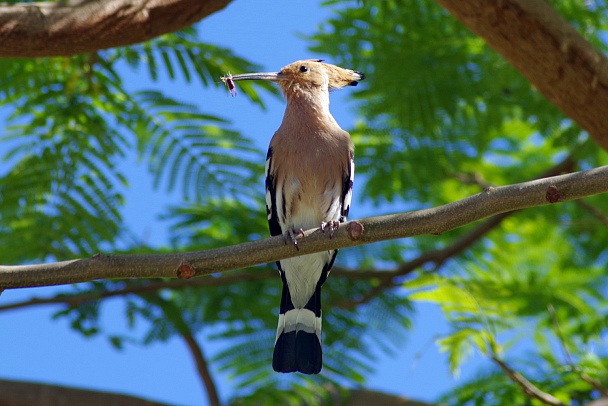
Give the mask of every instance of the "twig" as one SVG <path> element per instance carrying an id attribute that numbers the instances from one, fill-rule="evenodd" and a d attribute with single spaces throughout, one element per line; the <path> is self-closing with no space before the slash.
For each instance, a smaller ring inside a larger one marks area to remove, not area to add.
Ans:
<path id="1" fill-rule="evenodd" d="M 608 397 L 608 390 L 597 380 L 591 377 L 585 373 L 583 372 L 577 367 L 577 369 L 579 372 L 581 379 L 582 379 L 594 387 L 597 391 L 601 393 L 603 397 Z"/>
<path id="2" fill-rule="evenodd" d="M 200 377 L 206 390 L 208 402 L 210 406 L 220 406 L 219 396 L 218 395 L 216 385 L 209 370 L 208 365 L 201 347 L 197 342 L 193 335 L 192 331 L 184 319 L 182 313 L 177 307 L 173 301 L 167 300 L 156 294 L 142 295 L 150 302 L 154 303 L 162 310 L 165 315 L 166 319 L 170 321 L 186 343 L 194 360 Z"/>
<path id="3" fill-rule="evenodd" d="M 607 226 L 608 226 L 608 215 L 605 214 L 600 210 L 594 206 L 588 203 L 583 200 L 579 200 L 575 202 L 578 205 L 582 208 L 588 212 L 602 223 Z"/>
<path id="4" fill-rule="evenodd" d="M 559 340 L 566 358 L 567 362 L 572 370 L 576 373 L 585 381 L 591 385 L 599 392 L 605 397 L 608 397 L 608 389 L 602 386 L 601 382 L 598 381 L 585 373 L 576 365 L 574 363 L 566 344 L 565 339 L 561 330 L 559 323 L 557 319 L 553 305 L 549 304 L 548 306 L 548 310 L 551 317 L 557 337 Z"/>
<path id="5" fill-rule="evenodd" d="M 15 266 L 0 266 L 0 287 L 11 288 L 53 285 L 84 282 L 98 279 L 121 278 L 187 277 L 204 275 L 247 267 L 306 254 L 386 240 L 429 234 L 439 234 L 493 215 L 520 209 L 573 200 L 596 194 L 608 192 L 608 165 L 585 171 L 490 189 L 459 201 L 434 208 L 411 212 L 363 219 L 349 222 L 339 228 L 331 239 L 316 229 L 307 230 L 302 237 L 298 237 L 299 251 L 290 244 L 286 245 L 282 236 L 274 237 L 207 251 L 170 254 L 136 255 L 96 255 L 88 259 L 80 259 L 56 263 Z"/>
<path id="6" fill-rule="evenodd" d="M 206 389 L 208 400 L 210 406 L 219 406 L 220 403 L 215 384 L 209 370 L 208 365 L 201 348 L 194 337 L 190 334 L 182 334 L 182 337 L 185 341 L 195 361 L 199 375 L 203 382 Z"/>
<path id="7" fill-rule="evenodd" d="M 43 305 L 64 304 L 71 306 L 76 306 L 84 302 L 134 294 L 141 295 L 148 293 L 154 293 L 160 290 L 165 289 L 177 290 L 186 288 L 223 286 L 239 282 L 276 278 L 276 272 L 259 272 L 255 273 L 249 272 L 230 275 L 223 275 L 219 277 L 214 277 L 200 278 L 192 280 L 165 280 L 152 282 L 144 284 L 131 285 L 126 287 L 105 292 L 93 291 L 83 293 L 59 295 L 48 298 L 33 298 L 23 301 L 0 305 L 0 311 L 14 310 L 27 307 Z"/>
<path id="8" fill-rule="evenodd" d="M 518 372 L 510 368 L 505 362 L 501 360 L 495 355 L 490 358 L 498 364 L 503 371 L 508 375 L 511 380 L 519 386 L 527 396 L 538 400 L 548 405 L 557 406 L 567 406 L 554 396 L 553 396 L 539 389 Z"/>

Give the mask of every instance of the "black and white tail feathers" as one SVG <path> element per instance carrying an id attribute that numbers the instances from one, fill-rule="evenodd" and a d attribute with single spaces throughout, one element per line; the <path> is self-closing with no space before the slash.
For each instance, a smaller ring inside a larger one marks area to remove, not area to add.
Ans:
<path id="1" fill-rule="evenodd" d="M 321 277 L 318 281 L 313 294 L 303 308 L 294 308 L 284 270 L 280 270 L 283 285 L 277 334 L 273 356 L 273 369 L 278 372 L 301 372 L 307 374 L 316 374 L 321 371 L 322 363 L 321 328 L 322 324 L 321 301 L 321 287 L 327 277 L 328 271 L 333 264 L 337 251 L 334 251 L 331 261 L 324 266 Z"/>

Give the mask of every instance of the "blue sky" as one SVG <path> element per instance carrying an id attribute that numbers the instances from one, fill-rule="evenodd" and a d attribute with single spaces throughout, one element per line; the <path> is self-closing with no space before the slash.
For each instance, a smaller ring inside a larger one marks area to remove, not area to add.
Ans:
<path id="1" fill-rule="evenodd" d="M 205 404 L 206 398 L 186 347 L 179 338 L 145 347 L 128 346 L 122 351 L 116 351 L 101 337 L 86 339 L 71 331 L 65 320 L 51 321 L 51 315 L 58 308 L 32 308 L 0 314 L 0 378 L 35 381 L 129 394 L 169 403 L 183 405 Z M 318 1 L 284 3 L 258 0 L 254 2 L 236 1 L 226 9 L 209 17 L 200 24 L 200 34 L 203 41 L 231 48 L 238 54 L 263 65 L 265 70 L 275 71 L 294 60 L 317 57 L 328 59 L 326 55 L 311 54 L 305 37 L 315 32 L 316 27 L 333 13 L 330 7 L 321 7 Z M 433 305 L 421 305 L 410 337 L 395 356 L 380 356 L 376 374 L 371 377 L 367 387 L 431 402 L 456 382 L 449 375 L 446 355 L 440 353 L 432 341 L 448 329 L 439 310 Z M 157 83 L 152 83 L 144 70 L 135 73 L 125 70 L 126 81 L 133 90 L 159 88 L 172 97 L 197 104 L 204 111 L 232 120 L 235 127 L 254 140 L 264 150 L 281 121 L 284 101 L 268 96 L 264 97 L 267 107 L 266 112 L 249 103 L 245 97 L 229 97 L 227 89 L 205 89 L 196 80 L 188 84 L 179 79 L 173 82 L 164 77 Z M 122 214 L 128 226 L 137 237 L 150 244 L 159 245 L 167 242 L 167 224 L 160 222 L 158 216 L 168 204 L 174 203 L 179 194 L 152 190 L 152 180 L 144 167 L 132 155 L 123 162 L 131 186 L 125 192 L 127 202 Z M 357 120 L 356 106 L 348 100 L 349 90 L 333 93 L 331 100 L 331 111 L 343 128 L 351 128 Z M 125 328 L 120 300 L 110 300 L 104 308 L 104 323 L 112 332 Z M 0 296 L 0 303 L 14 302 L 35 296 L 44 297 L 52 295 L 59 288 L 40 288 L 7 291 Z M 225 376 L 214 372 L 220 395 L 225 400 L 230 397 L 233 385 Z M 351 209 L 351 218 L 359 218 L 369 214 L 355 203 Z M 467 376 L 480 365 L 480 359 L 466 364 L 462 375 Z M 203 341 L 203 345 L 208 354 L 218 350 Z M 365 191 L 356 183 L 354 200 Z M 400 207 L 392 207 L 390 211 L 399 211 Z M 348 255 L 344 249 L 340 255 Z"/>

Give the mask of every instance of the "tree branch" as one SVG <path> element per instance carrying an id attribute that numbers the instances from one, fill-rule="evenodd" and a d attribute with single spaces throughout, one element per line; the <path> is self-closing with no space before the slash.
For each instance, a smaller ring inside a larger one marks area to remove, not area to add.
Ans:
<path id="1" fill-rule="evenodd" d="M 191 329 L 187 322 L 185 321 L 181 311 L 173 301 L 165 299 L 160 295 L 155 294 L 144 295 L 147 300 L 155 304 L 161 309 L 164 314 L 166 319 L 170 321 L 175 329 L 184 340 L 194 360 L 200 377 L 206 391 L 208 402 L 210 406 L 220 406 L 220 402 L 215 383 L 209 370 L 208 365 L 201 348 L 194 337 Z"/>
<path id="2" fill-rule="evenodd" d="M 422 254 L 413 260 L 403 263 L 393 271 L 387 271 L 380 273 L 376 271 L 357 272 L 355 275 L 359 277 L 365 276 L 379 278 L 380 282 L 372 288 L 363 296 L 355 300 L 346 300 L 333 305 L 345 308 L 352 308 L 370 300 L 383 290 L 396 286 L 400 283 L 399 279 L 426 264 L 434 264 L 436 271 L 449 259 L 463 252 L 500 224 L 503 220 L 517 211 L 509 211 L 492 216 L 488 219 L 444 248 L 431 251 Z M 536 179 L 542 179 L 573 171 L 575 167 L 575 162 L 572 156 L 568 156 L 562 161 L 539 175 Z M 483 181 L 487 190 L 495 186 Z M 331 272 L 335 274 L 336 270 Z"/>
<path id="3" fill-rule="evenodd" d="M 564 403 L 550 394 L 542 391 L 529 381 L 522 375 L 518 372 L 510 368 L 506 363 L 495 356 L 492 356 L 491 359 L 498 364 L 503 371 L 509 376 L 509 378 L 519 386 L 527 396 L 538 400 L 546 404 L 554 406 L 566 406 Z"/>
<path id="4" fill-rule="evenodd" d="M 210 373 L 207 362 L 201 348 L 192 334 L 182 334 L 182 337 L 185 341 L 197 366 L 197 370 L 205 386 L 207 394 L 207 399 L 210 406 L 220 406 L 220 403 L 215 384 Z"/>
<path id="5" fill-rule="evenodd" d="M 574 362 L 567 345 L 558 320 L 556 315 L 554 306 L 551 303 L 548 307 L 549 314 L 550 314 L 556 335 L 561 345 L 566 360 L 572 371 L 578 374 L 582 379 L 588 383 L 604 397 L 608 397 L 608 389 L 602 386 L 601 382 L 591 377 L 580 369 Z"/>
<path id="6" fill-rule="evenodd" d="M 434 208 L 412 212 L 368 218 L 349 222 L 339 228 L 331 239 L 317 229 L 306 230 L 303 237 L 298 237 L 298 250 L 291 244 L 285 244 L 283 237 L 279 236 L 207 251 L 170 254 L 136 255 L 110 255 L 98 254 L 90 258 L 47 264 L 12 266 L 0 266 L 0 287 L 11 288 L 56 285 L 91 281 L 97 279 L 178 277 L 183 279 L 252 266 L 278 260 L 326 250 L 360 245 L 385 240 L 428 234 L 439 234 L 492 215 L 520 209 L 573 200 L 596 194 L 608 192 L 608 165 L 586 171 L 537 180 L 513 185 L 487 189 L 483 192 L 455 202 Z"/>
<path id="7" fill-rule="evenodd" d="M 576 203 L 583 209 L 585 210 L 594 217 L 606 226 L 608 226 L 608 216 L 604 214 L 601 210 L 590 204 L 582 200 L 578 200 Z"/>
<path id="8" fill-rule="evenodd" d="M 35 404 L 49 406 L 81 405 L 94 406 L 168 406 L 168 405 L 145 400 L 141 398 L 97 391 L 78 389 L 60 386 L 18 381 L 0 380 L 0 405 L 30 405 Z M 334 403 L 346 406 L 376 405 L 391 406 L 434 406 L 434 404 L 420 402 L 399 396 L 361 388 L 346 390 L 336 388 L 332 390 Z M 313 403 L 302 400 L 301 405 L 312 405 Z M 235 403 L 242 399 L 237 398 Z"/>
<path id="9" fill-rule="evenodd" d="M 383 290 L 396 286 L 401 278 L 422 266 L 429 263 L 434 264 L 437 269 L 450 258 L 464 251 L 501 223 L 503 219 L 516 212 L 511 211 L 493 216 L 444 248 L 427 252 L 412 260 L 404 263 L 393 270 L 380 272 L 375 270 L 367 270 L 363 271 L 334 267 L 332 271 L 333 277 L 341 277 L 351 279 L 380 279 L 380 282 L 363 296 L 354 300 L 345 300 L 333 304 L 337 307 L 353 308 L 372 299 Z M 179 289 L 197 287 L 221 286 L 244 281 L 276 278 L 276 272 L 265 272 L 259 271 L 254 273 L 238 273 L 211 278 L 200 278 L 193 280 L 168 280 L 156 281 L 143 284 L 133 284 L 126 287 L 105 292 L 97 292 L 93 291 L 82 293 L 56 296 L 49 298 L 33 298 L 23 301 L 0 305 L 0 311 L 12 310 L 32 306 L 55 304 L 64 304 L 70 306 L 76 306 L 83 302 L 133 294 L 153 293 L 163 289 Z M 539 175 L 537 179 L 545 178 L 573 171 L 575 167 L 575 161 L 569 156 L 562 161 Z M 486 187 L 495 187 L 487 183 Z"/>
<path id="10" fill-rule="evenodd" d="M 124 296 L 133 294 L 140 295 L 158 292 L 159 290 L 166 289 L 178 290 L 183 288 L 225 286 L 239 282 L 265 279 L 276 278 L 277 276 L 276 272 L 258 272 L 254 273 L 238 273 L 216 277 L 200 278 L 192 280 L 163 280 L 142 284 L 130 284 L 126 287 L 104 292 L 94 291 L 72 294 L 63 294 L 47 298 L 40 298 L 34 297 L 24 301 L 0 305 L 0 311 L 14 310 L 27 307 L 44 305 L 63 304 L 70 306 L 76 306 L 87 301 L 107 299 L 113 297 Z"/>
<path id="11" fill-rule="evenodd" d="M 131 396 L 90 390 L 72 388 L 61 386 L 38 383 L 7 380 L 0 380 L 0 405 L 33 405 L 58 406 L 72 405 L 105 406 L 109 405 L 116 406 L 170 406 L 166 404 L 155 402 Z"/>
<path id="12" fill-rule="evenodd" d="M 0 57 L 29 57 L 70 56 L 115 47 L 139 43 L 167 33 L 173 32 L 191 25 L 213 13 L 224 8 L 232 0 L 115 0 L 109 1 L 87 0 L 75 0 L 71 1 L 24 3 L 12 4 L 0 3 Z"/>
<path id="13" fill-rule="evenodd" d="M 436 0 L 440 4 L 472 31 L 481 37 L 526 77 L 534 87 L 583 129 L 604 149 L 608 151 L 608 115 L 605 110 L 608 103 L 608 59 L 582 36 L 562 17 L 553 9 L 547 0 Z"/>

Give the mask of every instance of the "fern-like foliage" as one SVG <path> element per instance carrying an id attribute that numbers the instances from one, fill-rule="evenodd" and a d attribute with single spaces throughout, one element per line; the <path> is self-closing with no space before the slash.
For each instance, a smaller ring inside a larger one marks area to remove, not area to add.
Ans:
<path id="1" fill-rule="evenodd" d="M 511 241 L 486 250 L 483 257 L 463 264 L 458 276 L 420 278 L 405 285 L 417 292 L 409 296 L 415 300 L 430 301 L 439 304 L 452 325 L 452 332 L 438 340 L 441 349 L 448 353 L 451 368 L 457 373 L 467 358 L 476 352 L 492 357 L 505 358 L 519 372 L 542 385 L 543 389 L 563 400 L 567 405 L 581 397 L 587 400 L 595 388 L 587 382 L 581 382 L 581 374 L 593 375 L 601 381 L 606 379 L 603 366 L 608 356 L 601 338 L 607 329 L 608 303 L 605 298 L 606 277 L 603 267 L 587 266 L 583 274 L 580 267 L 569 264 L 568 255 L 569 248 L 562 235 L 555 233 L 548 234 L 542 218 L 537 218 L 539 225 L 528 232 L 537 234 L 536 250 L 524 250 L 525 241 Z M 475 379 L 470 383 L 477 386 L 477 394 L 468 392 L 468 382 L 455 391 L 460 401 L 450 404 L 509 404 L 508 397 L 516 386 L 512 381 L 510 390 L 496 388 L 497 382 L 505 382 L 505 376 L 488 376 L 487 385 L 481 386 Z M 510 348 L 535 342 L 535 350 L 521 355 Z M 543 358 L 543 362 L 522 362 L 526 360 Z M 561 348 L 566 353 L 556 352 L 554 348 Z"/>
<path id="2" fill-rule="evenodd" d="M 141 110 L 142 119 L 134 129 L 138 138 L 138 146 L 148 160 L 151 170 L 154 175 L 154 186 L 159 187 L 165 176 L 168 192 L 181 184 L 182 194 L 186 200 L 208 199 L 214 196 L 237 195 L 254 197 L 257 193 L 257 189 L 249 189 L 248 186 L 257 184 L 262 172 L 261 167 L 263 156 L 259 150 L 255 148 L 250 140 L 244 138 L 238 132 L 227 129 L 225 121 L 216 117 L 200 113 L 196 107 L 175 101 L 157 92 L 142 92 L 134 95 L 133 99 Z"/>
<path id="3" fill-rule="evenodd" d="M 577 371 L 562 365 L 553 357 L 539 356 L 535 354 L 527 354 L 511 362 L 509 366 L 525 376 L 530 383 L 542 391 L 550 394 L 565 404 L 578 405 L 584 405 L 601 397 L 597 390 L 581 377 L 582 373 L 588 374 L 591 369 L 585 368 Z M 538 400 L 529 398 L 516 383 L 510 380 L 508 376 L 496 367 L 492 367 L 478 372 L 474 377 L 460 384 L 448 394 L 442 396 L 440 400 L 442 404 L 453 406 L 466 406 L 535 405 L 539 406 L 544 404 Z M 602 379 L 596 382 L 605 384 L 607 358 L 594 357 L 596 360 L 595 364 L 603 374 Z"/>
<path id="4" fill-rule="evenodd" d="M 107 122 L 107 112 L 96 107 L 96 95 L 90 93 L 92 83 L 80 79 L 86 64 L 86 57 L 74 57 L 69 64 L 63 59 L 48 59 L 37 63 L 32 60 L 3 60 L 2 64 L 6 73 L 0 81 L 0 95 L 12 104 L 13 110 L 8 119 L 9 124 L 0 140 L 8 147 L 2 148 L 3 175 L 0 179 L 0 217 L 4 226 L 0 236 L 4 260 L 14 262 L 50 257 L 63 258 L 94 252 L 106 243 L 111 243 L 118 230 L 121 219 L 119 212 L 122 200 L 119 190 L 126 183 L 123 175 L 115 168 L 128 143 L 124 136 Z"/>
<path id="5" fill-rule="evenodd" d="M 178 33 L 167 35 L 145 44 L 70 58 L 0 60 L 0 96 L 10 106 L 8 124 L 0 139 L 3 144 L 0 189 L 1 218 L 0 241 L 7 252 L 3 257 L 7 263 L 51 257 L 64 258 L 90 254 L 113 246 L 121 230 L 120 209 L 128 179 L 118 163 L 134 148 L 145 158 L 154 176 L 153 188 L 165 184 L 168 190 L 180 189 L 185 200 L 197 201 L 228 195 L 250 201 L 256 193 L 246 186 L 256 184 L 261 174 L 262 155 L 251 142 L 230 128 L 226 120 L 201 112 L 197 107 L 183 103 L 154 90 L 130 94 L 125 88 L 117 68 L 123 62 L 135 68 L 141 63 L 147 64 L 152 77 L 157 78 L 159 56 L 170 76 L 174 76 L 176 60 L 187 80 L 197 75 L 204 86 L 219 85 L 218 77 L 231 70 L 241 71 L 256 67 L 228 50 L 198 42 L 195 30 L 191 28 Z M 242 87 L 242 94 L 262 104 L 252 84 Z"/>
<path id="6" fill-rule="evenodd" d="M 177 78 L 178 71 L 189 84 L 195 76 L 204 87 L 223 86 L 219 78 L 229 72 L 251 72 L 260 71 L 261 67 L 235 55 L 232 50 L 201 42 L 194 27 L 190 27 L 175 33 L 167 34 L 142 44 L 109 51 L 110 60 L 125 60 L 133 69 L 138 69 L 143 65 L 147 68 L 150 78 L 154 81 L 158 80 L 160 71 L 171 79 Z M 279 95 L 278 89 L 269 83 L 241 82 L 239 86 L 240 92 L 260 107 L 264 107 L 256 88 L 261 88 L 276 95 Z"/>

